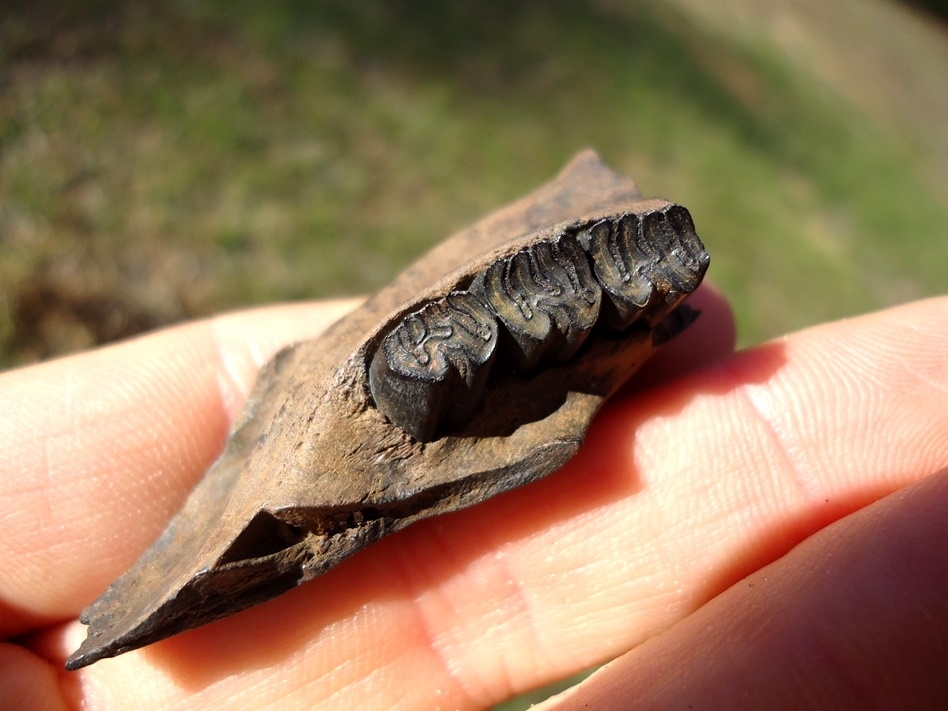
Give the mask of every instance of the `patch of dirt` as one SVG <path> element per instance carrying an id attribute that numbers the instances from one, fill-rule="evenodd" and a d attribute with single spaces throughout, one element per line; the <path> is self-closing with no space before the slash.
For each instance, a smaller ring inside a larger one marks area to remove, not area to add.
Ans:
<path id="1" fill-rule="evenodd" d="M 203 315 L 207 282 L 180 253 L 168 252 L 142 264 L 140 259 L 122 261 L 95 259 L 86 251 L 77 251 L 51 260 L 14 285 L 9 294 L 9 322 L 2 347 L 14 364 L 25 364 L 128 338 L 156 328 Z"/>

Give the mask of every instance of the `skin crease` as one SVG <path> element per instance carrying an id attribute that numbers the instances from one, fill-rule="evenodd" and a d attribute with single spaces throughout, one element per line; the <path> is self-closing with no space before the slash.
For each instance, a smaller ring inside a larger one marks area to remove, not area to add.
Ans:
<path id="1" fill-rule="evenodd" d="M 467 510 L 424 521 L 371 547 L 322 577 L 263 606 L 70 674 L 61 665 L 85 635 L 75 616 L 151 542 L 217 453 L 261 363 L 285 341 L 314 336 L 354 303 L 272 307 L 170 329 L 108 348 L 0 375 L 0 629 L 0 708 L 37 709 L 475 709 L 621 655 L 607 670 L 545 708 L 732 708 L 749 698 L 767 708 L 943 707 L 948 641 L 946 618 L 948 477 L 948 297 L 812 328 L 732 356 L 733 324 L 726 302 L 709 285 L 694 296 L 703 317 L 602 410 L 577 458 L 549 478 Z"/>
<path id="2" fill-rule="evenodd" d="M 943 551 L 948 535 L 948 470 L 943 470 L 818 531 L 778 561 L 750 575 L 663 634 L 658 635 L 603 668 L 584 683 L 535 708 L 539 711 L 557 711 L 688 708 L 855 708 L 948 709 L 948 681 L 944 678 L 948 651 L 948 558 Z"/>

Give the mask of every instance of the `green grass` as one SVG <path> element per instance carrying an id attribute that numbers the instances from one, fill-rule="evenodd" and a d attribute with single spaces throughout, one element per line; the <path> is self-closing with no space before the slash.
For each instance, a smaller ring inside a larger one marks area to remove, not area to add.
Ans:
<path id="1" fill-rule="evenodd" d="M 724 41 L 668 7 L 642 3 L 618 7 L 567 0 L 540 3 L 498 2 L 477 10 L 457 2 L 418 12 L 411 3 L 204 2 L 56 4 L 16 9 L 1 21 L 4 89 L 0 103 L 0 336 L 5 364 L 92 343 L 78 323 L 79 341 L 36 345 L 37 312 L 16 306 L 42 291 L 69 320 L 77 302 L 113 303 L 134 323 L 156 324 L 247 304 L 371 291 L 443 236 L 550 177 L 579 148 L 595 146 L 612 166 L 634 175 L 645 191 L 688 204 L 713 256 L 713 277 L 734 300 L 744 344 L 808 324 L 943 290 L 948 263 L 945 195 L 891 135 L 766 46 L 749 47 Z"/>
<path id="2" fill-rule="evenodd" d="M 46 2 L 15 3 L 0 16 L 0 365 L 12 365 L 132 334 L 143 328 L 250 304 L 372 291 L 442 237 L 550 178 L 578 149 L 594 146 L 613 167 L 634 176 L 644 191 L 688 205 L 713 258 L 711 276 L 733 301 L 744 345 L 796 328 L 943 291 L 948 283 L 948 179 L 922 147 L 944 145 L 945 123 L 897 125 L 861 105 L 758 32 L 750 42 L 703 21 L 682 2 L 585 2 L 574 0 L 416 5 L 392 1 L 156 2 Z M 872 74 L 858 78 L 878 95 L 911 104 L 926 84 Z M 899 22 L 891 22 L 879 50 L 925 49 L 904 39 Z M 858 38 L 842 13 L 833 33 L 841 50 Z M 721 2 L 720 13 L 733 12 L 736 2 Z"/>

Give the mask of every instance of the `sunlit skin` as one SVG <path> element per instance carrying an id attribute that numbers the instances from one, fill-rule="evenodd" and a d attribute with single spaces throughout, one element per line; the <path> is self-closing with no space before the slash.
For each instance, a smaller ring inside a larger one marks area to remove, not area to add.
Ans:
<path id="1" fill-rule="evenodd" d="M 948 545 L 948 298 L 932 299 L 803 331 L 736 354 L 731 309 L 710 284 L 691 300 L 704 314 L 599 414 L 578 457 L 547 479 L 460 512 L 419 523 L 365 550 L 324 576 L 266 604 L 137 651 L 69 673 L 61 665 L 85 634 L 75 617 L 150 544 L 218 453 L 261 364 L 284 343 L 316 336 L 356 301 L 281 306 L 232 314 L 161 331 L 125 343 L 0 375 L 0 628 L 0 709 L 477 709 L 610 659 L 617 660 L 568 695 L 548 702 L 545 708 L 939 708 L 948 703 Z"/>

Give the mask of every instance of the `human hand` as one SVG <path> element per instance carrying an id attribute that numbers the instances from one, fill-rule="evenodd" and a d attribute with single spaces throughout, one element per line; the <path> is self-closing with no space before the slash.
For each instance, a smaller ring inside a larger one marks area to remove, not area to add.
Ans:
<path id="1" fill-rule="evenodd" d="M 4 523 L 0 551 L 0 708 L 342 708 L 478 708 L 632 650 L 556 707 L 664 706 L 747 706 L 747 697 L 777 708 L 911 692 L 928 701 L 942 688 L 948 653 L 948 515 L 948 460 L 948 299 L 933 300 L 809 330 L 730 357 L 730 316 L 721 298 L 704 288 L 695 296 L 705 314 L 598 416 L 578 457 L 549 478 L 462 512 L 423 521 L 367 549 L 314 582 L 238 615 L 70 674 L 60 666 L 85 633 L 74 617 L 149 545 L 217 454 L 261 363 L 283 343 L 315 335 L 352 304 L 276 307 L 171 329 L 114 347 L 0 375 L 0 514 Z"/>

